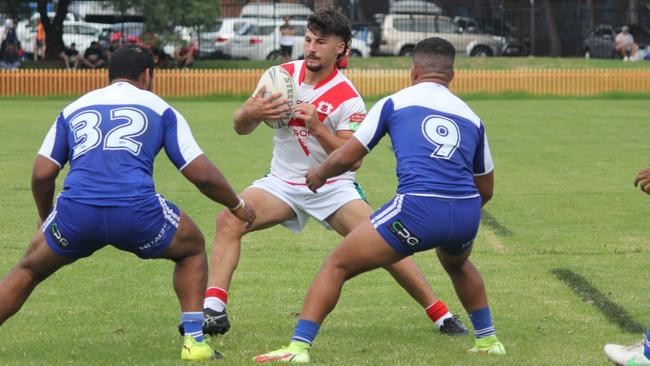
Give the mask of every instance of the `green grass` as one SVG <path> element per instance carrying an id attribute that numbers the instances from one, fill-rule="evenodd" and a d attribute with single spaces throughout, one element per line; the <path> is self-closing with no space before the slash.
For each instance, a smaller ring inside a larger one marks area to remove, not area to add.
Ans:
<path id="1" fill-rule="evenodd" d="M 503 359 L 465 353 L 472 344 L 472 337 L 450 338 L 436 334 L 420 308 L 382 270 L 366 274 L 346 284 L 338 307 L 324 324 L 311 356 L 317 364 L 352 365 L 606 365 L 601 346 L 608 342 L 632 343 L 642 335 L 621 330 L 594 306 L 601 303 L 575 293 L 551 271 L 576 273 L 628 313 L 632 320 L 647 327 L 649 295 L 644 285 L 650 244 L 648 231 L 649 199 L 631 185 L 636 172 L 650 163 L 647 150 L 647 100 L 641 99 L 474 99 L 468 103 L 485 121 L 496 166 L 495 198 L 485 208 L 500 226 L 482 225 L 472 259 L 484 275 L 498 334 L 509 352 Z M 0 358 L 3 365 L 96 365 L 133 364 L 179 365 L 180 339 L 176 332 L 179 310 L 171 285 L 172 264 L 164 261 L 141 261 L 131 255 L 108 248 L 57 273 L 38 287 L 20 312 L 1 327 Z M 231 288 L 230 312 L 233 327 L 230 333 L 217 339 L 218 348 L 227 356 L 222 365 L 251 364 L 250 357 L 288 343 L 305 291 L 327 253 L 340 239 L 312 221 L 303 233 L 295 235 L 280 226 L 244 238 L 241 262 Z M 0 122 L 2 187 L 0 191 L 0 273 L 5 274 L 21 256 L 35 229 L 37 219 L 29 187 L 32 160 L 49 126 L 66 100 L 0 100 L 3 118 Z M 236 136 L 231 127 L 231 115 L 242 101 L 178 101 L 172 104 L 186 116 L 200 145 L 239 191 L 267 171 L 270 159 L 272 130 L 263 127 L 246 137 Z M 221 208 L 203 197 L 161 156 L 156 165 L 157 189 L 191 215 L 203 231 L 211 248 L 215 215 Z M 395 189 L 394 164 L 388 141 L 383 141 L 367 158 L 358 176 L 375 208 L 391 198 Z M 434 253 L 422 253 L 415 256 L 439 296 L 469 325 L 468 319 Z"/>
<path id="2" fill-rule="evenodd" d="M 645 61 L 624 63 L 622 60 L 604 59 L 565 58 L 543 57 L 488 57 L 482 58 L 461 56 L 456 59 L 455 65 L 456 69 L 497 69 L 501 70 L 518 69 L 575 69 L 598 68 L 650 68 L 650 62 Z M 411 65 L 411 59 L 407 57 L 370 57 L 368 58 L 351 58 L 349 62 L 349 68 L 374 69 L 409 69 Z M 197 60 L 194 67 L 211 69 L 266 68 L 276 64 L 276 61 L 254 61 L 232 60 Z"/>
<path id="3" fill-rule="evenodd" d="M 622 60 L 606 59 L 564 58 L 546 57 L 471 57 L 459 56 L 456 60 L 455 65 L 456 69 L 495 69 L 499 70 L 522 69 L 562 69 L 615 68 L 635 69 L 650 68 L 650 62 L 644 61 L 623 63 Z M 409 69 L 411 65 L 410 57 L 382 57 L 356 58 L 351 58 L 349 62 L 349 68 L 374 69 Z M 278 63 L 277 61 L 222 60 L 201 59 L 195 61 L 194 69 L 265 69 Z M 37 62 L 27 61 L 20 67 L 27 68 L 59 68 L 63 67 L 59 61 Z"/>

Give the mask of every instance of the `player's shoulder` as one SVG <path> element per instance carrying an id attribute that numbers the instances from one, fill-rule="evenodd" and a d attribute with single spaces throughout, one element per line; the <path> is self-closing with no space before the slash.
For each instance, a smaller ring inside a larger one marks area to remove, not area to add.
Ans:
<path id="1" fill-rule="evenodd" d="M 481 120 L 471 108 L 461 99 L 455 95 L 444 86 L 436 83 L 426 82 L 428 83 L 421 83 L 405 88 L 390 96 L 390 98 L 393 103 L 393 108 L 396 110 L 409 107 L 422 107 L 457 116 L 470 121 L 477 126 L 481 124 Z"/>
<path id="2" fill-rule="evenodd" d="M 169 104 L 152 92 L 138 88 L 131 84 L 124 82 L 118 82 L 103 88 L 97 89 L 89 92 L 67 106 L 63 111 L 64 119 L 77 111 L 91 106 L 95 106 L 99 107 L 104 106 L 129 105 L 139 105 L 148 109 L 161 116 L 167 110 L 171 108 Z"/>
<path id="3" fill-rule="evenodd" d="M 298 71 L 301 70 L 304 60 L 295 60 L 297 61 L 292 61 L 285 63 L 281 64 L 280 67 L 287 71 L 290 75 L 295 76 Z"/>

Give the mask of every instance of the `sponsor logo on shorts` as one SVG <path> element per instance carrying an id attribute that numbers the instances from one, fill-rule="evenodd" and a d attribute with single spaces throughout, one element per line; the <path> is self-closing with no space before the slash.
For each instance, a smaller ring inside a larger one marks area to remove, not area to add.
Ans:
<path id="1" fill-rule="evenodd" d="M 415 246 L 420 243 L 420 239 L 415 236 L 398 220 L 392 222 L 390 226 L 392 232 L 396 235 L 399 240 L 409 246 Z"/>
<path id="2" fill-rule="evenodd" d="M 160 232 L 157 234 L 155 238 L 143 244 L 138 247 L 139 250 L 147 250 L 152 248 L 158 245 L 160 241 L 164 238 L 167 231 L 170 227 L 167 223 L 166 221 L 161 228 Z"/>
<path id="3" fill-rule="evenodd" d="M 58 229 L 57 225 L 58 224 L 54 223 L 51 226 L 50 231 L 55 240 L 55 241 L 60 247 L 65 248 L 69 246 L 69 242 L 62 235 Z"/>

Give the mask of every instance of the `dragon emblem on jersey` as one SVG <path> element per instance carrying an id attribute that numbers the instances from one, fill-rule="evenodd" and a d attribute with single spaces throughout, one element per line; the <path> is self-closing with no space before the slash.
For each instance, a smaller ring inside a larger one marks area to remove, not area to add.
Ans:
<path id="1" fill-rule="evenodd" d="M 334 108 L 332 104 L 324 101 L 320 101 L 317 105 L 316 110 L 317 108 L 317 112 L 323 114 L 328 115 L 332 112 Z"/>

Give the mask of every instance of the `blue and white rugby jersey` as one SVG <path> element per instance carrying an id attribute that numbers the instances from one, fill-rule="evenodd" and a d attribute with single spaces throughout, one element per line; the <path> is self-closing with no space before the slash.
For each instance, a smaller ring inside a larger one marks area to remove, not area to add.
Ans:
<path id="1" fill-rule="evenodd" d="M 398 193 L 455 198 L 466 198 L 479 196 L 473 180 L 473 176 L 487 174 L 493 170 L 494 166 L 483 124 L 477 115 L 461 100 L 443 86 L 432 82 L 425 82 L 409 87 L 379 101 L 371 110 L 354 136 L 370 151 L 387 132 L 390 136 L 397 162 Z"/>
<path id="2" fill-rule="evenodd" d="M 65 180 L 62 196 L 82 203 L 104 206 L 128 206 L 132 200 L 156 194 L 153 179 L 153 166 L 156 155 L 164 146 L 167 156 L 180 171 L 202 153 L 192 135 L 189 127 L 182 115 L 153 93 L 138 88 L 126 82 L 119 82 L 88 93 L 66 107 L 60 114 L 49 131 L 38 153 L 48 158 L 61 167 L 70 161 L 70 171 Z"/>

